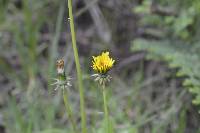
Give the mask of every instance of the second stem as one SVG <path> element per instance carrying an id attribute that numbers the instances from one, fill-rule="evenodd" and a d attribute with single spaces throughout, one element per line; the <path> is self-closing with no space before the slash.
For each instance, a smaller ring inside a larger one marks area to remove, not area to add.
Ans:
<path id="1" fill-rule="evenodd" d="M 104 107 L 105 119 L 106 123 L 105 121 L 106 125 L 106 133 L 110 133 L 111 131 L 110 122 L 108 110 L 107 101 L 107 95 L 106 94 L 105 85 L 102 86 L 103 92 L 103 97 Z"/>
<path id="2" fill-rule="evenodd" d="M 68 101 L 68 95 L 66 91 L 65 92 L 65 87 L 63 87 L 63 97 L 64 103 L 66 110 L 68 113 L 69 121 L 70 119 L 74 132 L 75 133 L 77 133 L 78 130 L 77 129 L 74 117 L 73 116 L 72 110 Z"/>

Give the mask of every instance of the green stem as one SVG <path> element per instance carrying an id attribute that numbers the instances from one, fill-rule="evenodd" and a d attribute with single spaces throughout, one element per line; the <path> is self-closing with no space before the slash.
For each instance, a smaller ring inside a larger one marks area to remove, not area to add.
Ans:
<path id="1" fill-rule="evenodd" d="M 103 95 L 104 107 L 104 111 L 105 117 L 104 115 L 105 119 L 106 123 L 105 121 L 107 127 L 106 128 L 106 133 L 110 133 L 111 128 L 110 125 L 109 115 L 108 110 L 107 103 L 107 99 L 105 85 L 104 84 L 102 85 L 103 91 Z"/>
<path id="2" fill-rule="evenodd" d="M 74 26 L 74 21 L 72 9 L 72 0 L 68 0 L 69 17 L 70 25 L 72 39 L 72 43 L 74 54 L 75 61 L 76 65 L 76 69 L 78 78 L 79 91 L 80 95 L 80 103 L 81 117 L 81 121 L 82 133 L 87 133 L 86 122 L 86 115 L 85 108 L 84 95 L 83 84 L 82 79 L 82 75 L 80 65 L 78 53 L 76 42 L 76 38 Z"/>
<path id="3" fill-rule="evenodd" d="M 78 130 L 77 129 L 74 117 L 73 116 L 72 110 L 68 101 L 68 95 L 66 91 L 65 92 L 65 87 L 63 87 L 63 98 L 65 107 L 68 114 L 69 119 L 71 122 L 74 132 L 75 133 L 77 133 Z"/>

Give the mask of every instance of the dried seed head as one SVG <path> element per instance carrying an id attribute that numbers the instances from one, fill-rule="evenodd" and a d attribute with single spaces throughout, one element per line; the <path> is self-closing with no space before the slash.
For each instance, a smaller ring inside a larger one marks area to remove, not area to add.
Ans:
<path id="1" fill-rule="evenodd" d="M 66 75 L 64 69 L 64 60 L 62 59 L 58 59 L 60 60 L 57 60 L 56 64 L 58 77 L 54 79 L 54 83 L 51 85 L 55 85 L 56 86 L 55 90 L 57 90 L 59 88 L 64 88 L 62 89 L 66 88 L 70 88 L 68 87 L 72 86 L 70 81 L 72 81 L 70 79 L 72 78 L 66 77 Z"/>
<path id="2" fill-rule="evenodd" d="M 60 74 L 64 74 L 64 60 L 63 59 L 59 59 L 58 61 L 57 59 L 56 65 L 57 69 L 57 73 Z"/>

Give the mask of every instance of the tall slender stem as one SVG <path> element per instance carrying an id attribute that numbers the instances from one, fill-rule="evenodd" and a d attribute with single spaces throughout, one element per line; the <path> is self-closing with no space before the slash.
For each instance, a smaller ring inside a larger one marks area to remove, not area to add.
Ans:
<path id="1" fill-rule="evenodd" d="M 75 133 L 79 132 L 78 131 L 76 125 L 75 120 L 73 116 L 72 110 L 68 101 L 68 95 L 66 91 L 65 92 L 65 87 L 63 87 L 63 98 L 66 110 L 68 113 L 69 121 L 70 119 L 74 132 Z"/>
<path id="2" fill-rule="evenodd" d="M 105 120 L 107 122 L 105 122 L 107 127 L 106 128 L 106 133 L 110 133 L 111 128 L 110 125 L 109 115 L 108 110 L 107 103 L 107 99 L 105 87 L 105 84 L 102 85 L 103 92 L 103 96 L 104 106 Z"/>
<path id="3" fill-rule="evenodd" d="M 80 101 L 81 117 L 81 121 L 82 133 L 87 133 L 86 122 L 86 114 L 85 110 L 84 93 L 83 86 L 82 75 L 80 65 L 78 53 L 76 42 L 76 38 L 74 26 L 74 21 L 72 9 L 72 0 L 68 0 L 69 17 L 70 25 L 72 39 L 72 43 L 74 54 L 76 66 L 76 68 L 78 79 L 79 90 L 80 96 Z"/>

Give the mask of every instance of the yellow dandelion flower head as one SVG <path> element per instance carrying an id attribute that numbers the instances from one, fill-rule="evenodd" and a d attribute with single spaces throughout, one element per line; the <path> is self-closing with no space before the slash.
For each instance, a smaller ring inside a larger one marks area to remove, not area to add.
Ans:
<path id="1" fill-rule="evenodd" d="M 109 57 L 109 52 L 102 52 L 102 54 L 98 56 L 94 57 L 96 56 L 93 56 L 92 66 L 93 70 L 94 70 L 99 73 L 101 74 L 105 74 L 106 73 L 112 68 L 115 61 L 114 59 L 113 61 L 113 59 Z"/>

